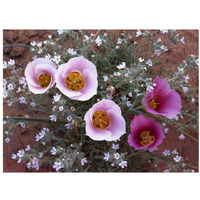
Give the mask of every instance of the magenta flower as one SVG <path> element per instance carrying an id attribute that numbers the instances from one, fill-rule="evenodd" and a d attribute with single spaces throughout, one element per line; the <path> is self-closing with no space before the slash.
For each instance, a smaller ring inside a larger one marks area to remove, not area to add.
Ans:
<path id="1" fill-rule="evenodd" d="M 131 133 L 128 137 L 128 141 L 129 145 L 135 148 L 136 150 L 140 149 L 149 148 L 147 149 L 151 152 L 154 151 L 157 146 L 162 143 L 163 139 L 165 138 L 164 133 L 161 126 L 157 123 L 155 122 L 153 118 L 149 118 L 141 114 L 137 116 L 134 116 L 134 118 L 131 123 L 130 127 L 131 129 Z"/>
<path id="2" fill-rule="evenodd" d="M 122 114 L 120 107 L 112 101 L 103 99 L 99 102 L 93 105 L 85 115 L 84 119 L 86 122 L 86 135 L 88 135 L 91 139 L 96 140 L 101 140 L 112 141 L 120 138 L 126 131 L 125 121 L 121 114 Z"/>
<path id="3" fill-rule="evenodd" d="M 29 62 L 25 70 L 25 75 L 28 85 L 29 90 L 35 94 L 39 94 L 44 93 L 54 85 L 55 81 L 56 70 L 56 65 L 51 61 L 45 58 L 38 58 L 31 62 Z"/>
<path id="4" fill-rule="evenodd" d="M 179 114 L 182 107 L 181 101 L 181 97 L 180 96 L 176 91 L 171 89 L 170 86 L 166 80 L 158 77 L 156 77 L 153 83 L 157 86 L 152 87 L 154 88 L 146 94 L 145 95 L 142 102 L 143 105 L 147 111 L 148 112 L 153 114 L 162 115 L 170 119 L 175 118 L 177 114 Z"/>
<path id="5" fill-rule="evenodd" d="M 56 77 L 56 85 L 59 90 L 65 95 L 71 99 L 75 100 L 84 101 L 88 100 L 96 94 L 97 94 L 98 81 L 97 80 L 97 71 L 95 65 L 91 62 L 86 59 L 82 56 L 80 57 L 71 58 L 68 62 L 63 64 L 59 66 Z"/>

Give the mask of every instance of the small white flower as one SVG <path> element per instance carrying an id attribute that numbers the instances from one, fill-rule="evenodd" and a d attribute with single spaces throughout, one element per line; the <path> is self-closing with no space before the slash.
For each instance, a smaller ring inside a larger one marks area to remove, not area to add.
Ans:
<path id="1" fill-rule="evenodd" d="M 35 137 L 37 142 L 38 141 L 40 140 L 40 136 L 37 134 Z"/>
<path id="2" fill-rule="evenodd" d="M 177 121 L 179 120 L 179 117 L 177 116 L 173 118 Z"/>
<path id="3" fill-rule="evenodd" d="M 57 29 L 58 34 L 60 35 L 64 32 L 63 29 L 59 29 L 58 31 Z"/>
<path id="4" fill-rule="evenodd" d="M 63 109 L 63 106 L 60 106 L 59 109 L 59 111 L 63 111 L 64 107 Z"/>
<path id="5" fill-rule="evenodd" d="M 12 154 L 12 157 L 10 157 L 14 160 L 15 160 L 17 156 L 15 155 L 17 154 Z"/>
<path id="6" fill-rule="evenodd" d="M 32 46 L 36 46 L 37 43 L 34 41 L 32 42 L 30 42 L 31 47 Z"/>
<path id="7" fill-rule="evenodd" d="M 49 35 L 48 38 L 51 39 L 52 37 L 52 35 Z"/>
<path id="8" fill-rule="evenodd" d="M 85 35 L 84 36 L 87 41 L 91 38 L 89 36 Z"/>
<path id="9" fill-rule="evenodd" d="M 19 86 L 17 92 L 18 94 L 21 90 L 21 88 Z"/>
<path id="10" fill-rule="evenodd" d="M 112 146 L 112 149 L 116 150 L 119 149 L 119 144 L 115 144 L 113 142 Z"/>
<path id="11" fill-rule="evenodd" d="M 195 61 L 196 65 L 200 66 L 199 65 L 199 58 Z"/>
<path id="12" fill-rule="evenodd" d="M 164 128 L 164 132 L 167 133 L 168 133 L 169 129 L 168 128 Z"/>
<path id="13" fill-rule="evenodd" d="M 174 149 L 172 152 L 172 154 L 178 154 L 177 149 Z"/>
<path id="14" fill-rule="evenodd" d="M 42 152 L 39 152 L 39 157 L 42 158 L 43 154 Z"/>
<path id="15" fill-rule="evenodd" d="M 29 151 L 30 149 L 30 145 L 27 145 L 26 149 L 25 150 L 25 151 Z"/>
<path id="16" fill-rule="evenodd" d="M 9 89 L 7 90 L 13 90 L 14 89 L 12 84 L 10 84 L 12 83 L 8 84 L 7 88 Z"/>
<path id="17" fill-rule="evenodd" d="M 64 168 L 64 164 L 63 164 L 60 162 L 54 162 L 53 168 L 58 172 L 61 168 Z"/>
<path id="18" fill-rule="evenodd" d="M 7 91 L 3 91 L 3 98 L 7 98 L 8 94 L 8 92 Z"/>
<path id="19" fill-rule="evenodd" d="M 117 44 L 121 44 L 122 43 L 122 39 L 118 37 Z"/>
<path id="20" fill-rule="evenodd" d="M 50 120 L 55 122 L 56 120 L 57 122 L 57 117 L 54 115 L 50 115 L 49 118 L 50 116 Z"/>
<path id="21" fill-rule="evenodd" d="M 165 149 L 165 150 L 162 154 L 165 156 L 170 156 L 171 155 L 170 150 Z"/>
<path id="22" fill-rule="evenodd" d="M 51 56 L 52 55 L 49 54 L 45 55 L 45 58 L 50 60 Z"/>
<path id="23" fill-rule="evenodd" d="M 115 153 L 114 156 L 114 158 L 118 160 L 120 158 L 120 154 L 119 153 Z"/>
<path id="24" fill-rule="evenodd" d="M 144 59 L 140 57 L 138 60 L 140 61 L 138 62 L 143 62 L 144 60 Z"/>
<path id="25" fill-rule="evenodd" d="M 15 60 L 13 59 L 11 59 L 8 61 L 8 65 L 15 65 Z"/>
<path id="26" fill-rule="evenodd" d="M 103 78 L 104 78 L 104 82 L 106 82 L 108 80 L 108 76 L 106 75 L 104 75 Z"/>
<path id="27" fill-rule="evenodd" d="M 19 98 L 20 102 L 21 103 L 27 104 L 25 103 L 27 103 L 25 97 L 21 97 Z"/>
<path id="28" fill-rule="evenodd" d="M 19 122 L 19 125 L 23 128 L 25 128 L 25 123 L 21 122 Z"/>
<path id="29" fill-rule="evenodd" d="M 71 116 L 68 116 L 67 119 L 69 122 L 73 119 L 72 118 Z"/>
<path id="30" fill-rule="evenodd" d="M 119 49 L 120 47 L 118 45 L 114 48 Z"/>
<path id="31" fill-rule="evenodd" d="M 185 44 L 184 39 L 184 37 L 182 37 L 180 41 L 181 41 L 182 44 Z"/>
<path id="32" fill-rule="evenodd" d="M 51 155 L 56 155 L 57 151 L 58 150 L 54 147 L 52 147 L 51 151 L 50 149 Z"/>
<path id="33" fill-rule="evenodd" d="M 182 133 L 179 137 L 180 140 L 184 140 L 185 138 L 185 137 Z"/>
<path id="34" fill-rule="evenodd" d="M 99 34 L 98 36 L 95 41 L 95 42 L 97 45 L 98 46 L 102 45 L 102 39 L 101 41 Z"/>
<path id="35" fill-rule="evenodd" d="M 193 99 L 192 97 L 191 103 L 194 103 L 195 101 L 194 97 Z"/>
<path id="36" fill-rule="evenodd" d="M 31 167 L 31 163 L 29 162 L 27 163 L 26 164 L 27 168 L 30 169 Z"/>
<path id="37" fill-rule="evenodd" d="M 108 153 L 104 153 L 104 156 L 106 157 L 102 158 L 107 161 L 108 161 L 108 160 L 110 156 L 109 151 Z"/>
<path id="38" fill-rule="evenodd" d="M 114 76 L 120 76 L 122 74 L 119 72 L 114 72 Z"/>
<path id="39" fill-rule="evenodd" d="M 59 64 L 59 63 L 61 59 L 60 58 L 61 56 L 60 55 L 56 55 L 53 57 L 53 61 L 57 64 Z"/>
<path id="40" fill-rule="evenodd" d="M 3 79 L 3 86 L 6 86 L 7 82 L 7 80 L 5 79 Z"/>
<path id="41" fill-rule="evenodd" d="M 76 110 L 74 109 L 76 108 L 72 107 L 70 108 L 72 112 Z"/>
<path id="42" fill-rule="evenodd" d="M 113 98 L 112 95 L 107 94 L 107 96 L 106 94 L 107 99 L 111 100 Z"/>
<path id="43" fill-rule="evenodd" d="M 71 124 L 66 124 L 64 125 L 68 128 L 66 129 L 72 129 L 72 128 Z"/>
<path id="44" fill-rule="evenodd" d="M 169 171 L 170 170 L 166 169 L 162 172 L 167 173 L 169 173 Z"/>
<path id="45" fill-rule="evenodd" d="M 7 122 L 5 121 L 3 121 L 4 126 Z"/>
<path id="46" fill-rule="evenodd" d="M 3 69 L 6 69 L 7 67 L 7 62 L 5 61 L 3 61 Z"/>
<path id="47" fill-rule="evenodd" d="M 121 63 L 121 64 L 116 67 L 119 69 L 124 69 L 126 67 L 126 63 L 124 62 Z"/>
<path id="48" fill-rule="evenodd" d="M 185 94 L 188 90 L 188 88 L 187 87 L 183 87 L 183 90 Z"/>
<path id="49" fill-rule="evenodd" d="M 118 165 L 122 168 L 127 167 L 127 161 L 123 161 Z"/>
<path id="50" fill-rule="evenodd" d="M 18 159 L 17 163 L 21 163 L 22 159 L 20 159 L 22 158 Z"/>
<path id="51" fill-rule="evenodd" d="M 39 49 L 38 52 L 40 55 L 42 53 L 42 49 Z"/>
<path id="52" fill-rule="evenodd" d="M 127 107 L 131 107 L 132 105 L 131 101 L 127 101 L 126 103 Z"/>
<path id="53" fill-rule="evenodd" d="M 33 108 L 34 106 L 35 108 L 36 104 L 35 102 L 31 102 L 30 104 Z"/>
<path id="54" fill-rule="evenodd" d="M 43 46 L 42 45 L 42 42 L 38 42 L 37 45 L 39 47 Z"/>
<path id="55" fill-rule="evenodd" d="M 72 48 L 70 48 L 66 51 L 71 55 L 76 55 L 78 53 Z"/>
<path id="56" fill-rule="evenodd" d="M 35 156 L 32 160 L 32 164 L 34 165 L 38 165 L 38 160 Z"/>
<path id="57" fill-rule="evenodd" d="M 179 68 L 178 66 L 178 71 L 181 72 L 185 71 L 184 70 L 184 68 Z"/>
<path id="58" fill-rule="evenodd" d="M 39 132 L 39 138 L 42 139 L 45 135 L 46 134 L 44 130 L 41 130 L 41 132 Z"/>
<path id="59" fill-rule="evenodd" d="M 158 49 L 154 51 L 154 54 L 158 56 L 161 54 L 161 51 Z"/>
<path id="60" fill-rule="evenodd" d="M 136 37 L 138 37 L 142 34 L 140 30 L 138 28 L 138 31 L 136 33 Z"/>
<path id="61" fill-rule="evenodd" d="M 81 164 L 83 167 L 86 162 L 87 164 L 87 159 L 86 158 L 82 158 L 84 159 L 81 159 Z"/>
<path id="62" fill-rule="evenodd" d="M 24 115 L 25 118 L 29 118 L 29 115 Z"/>
<path id="63" fill-rule="evenodd" d="M 34 55 L 32 58 L 33 60 L 37 59 L 37 55 Z"/>
<path id="64" fill-rule="evenodd" d="M 10 139 L 9 138 L 5 138 L 5 142 L 8 143 L 10 143 Z"/>
<path id="65" fill-rule="evenodd" d="M 60 100 L 61 96 L 61 94 L 55 93 L 57 94 L 53 96 L 54 100 L 54 102 L 58 102 Z"/>
<path id="66" fill-rule="evenodd" d="M 150 58 L 146 63 L 147 65 L 152 67 L 152 62 Z"/>
<path id="67" fill-rule="evenodd" d="M 180 161 L 182 157 L 177 155 L 174 157 L 175 162 L 179 162 Z"/>
<path id="68" fill-rule="evenodd" d="M 23 149 L 22 149 L 18 151 L 17 156 L 21 158 L 22 157 L 23 157 L 25 152 L 24 151 Z"/>
<path id="69" fill-rule="evenodd" d="M 189 78 L 190 80 L 189 73 L 185 78 L 185 82 L 188 83 Z"/>
<path id="70" fill-rule="evenodd" d="M 129 97 L 133 97 L 132 93 L 129 93 L 128 95 Z"/>
<path id="71" fill-rule="evenodd" d="M 148 86 L 146 90 L 148 92 L 154 91 L 154 87 L 150 86 Z"/>
<path id="72" fill-rule="evenodd" d="M 166 33 L 168 33 L 168 30 L 167 29 L 163 29 L 159 31 L 163 34 Z"/>

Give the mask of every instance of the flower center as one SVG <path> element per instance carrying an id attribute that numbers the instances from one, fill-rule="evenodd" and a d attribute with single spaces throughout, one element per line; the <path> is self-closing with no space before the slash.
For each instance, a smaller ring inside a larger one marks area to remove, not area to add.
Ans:
<path id="1" fill-rule="evenodd" d="M 72 72 L 66 77 L 65 82 L 65 83 L 68 89 L 75 91 L 79 91 L 83 88 L 85 83 L 84 82 L 83 78 L 81 74 L 77 72 Z"/>
<path id="2" fill-rule="evenodd" d="M 43 88 L 47 88 L 49 85 L 51 81 L 51 75 L 49 74 L 41 74 L 38 78 L 38 82 L 41 87 Z"/>
<path id="3" fill-rule="evenodd" d="M 93 126 L 96 128 L 104 129 L 105 128 L 109 125 L 109 119 L 107 115 L 104 111 L 96 111 L 93 115 L 92 120 L 93 122 Z"/>
<path id="4" fill-rule="evenodd" d="M 143 131 L 142 133 L 141 131 L 139 138 L 138 139 L 140 140 L 140 144 L 143 146 L 145 146 L 149 144 L 150 143 L 155 141 L 155 136 L 151 134 L 150 135 L 150 131 Z"/>
<path id="5" fill-rule="evenodd" d="M 155 97 L 150 100 L 147 99 L 147 101 L 150 107 L 154 110 L 156 110 L 159 104 L 159 103 L 156 102 L 157 97 Z"/>

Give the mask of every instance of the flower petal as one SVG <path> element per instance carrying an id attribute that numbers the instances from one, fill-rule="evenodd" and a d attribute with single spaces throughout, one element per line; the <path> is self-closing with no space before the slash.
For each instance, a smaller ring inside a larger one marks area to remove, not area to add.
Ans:
<path id="1" fill-rule="evenodd" d="M 154 96 L 163 96 L 167 95 L 170 91 L 170 86 L 167 81 L 168 80 L 160 78 L 157 76 L 154 81 L 155 84 L 156 82 L 156 86 L 154 88 Z"/>

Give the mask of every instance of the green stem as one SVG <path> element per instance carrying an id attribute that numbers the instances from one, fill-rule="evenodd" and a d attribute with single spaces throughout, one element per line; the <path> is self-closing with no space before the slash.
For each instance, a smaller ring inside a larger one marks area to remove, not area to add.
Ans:
<path id="1" fill-rule="evenodd" d="M 15 44 L 11 44 L 9 45 L 3 45 L 3 48 L 10 47 L 18 46 L 21 47 L 25 47 L 30 48 L 32 46 L 27 45 Z"/>

